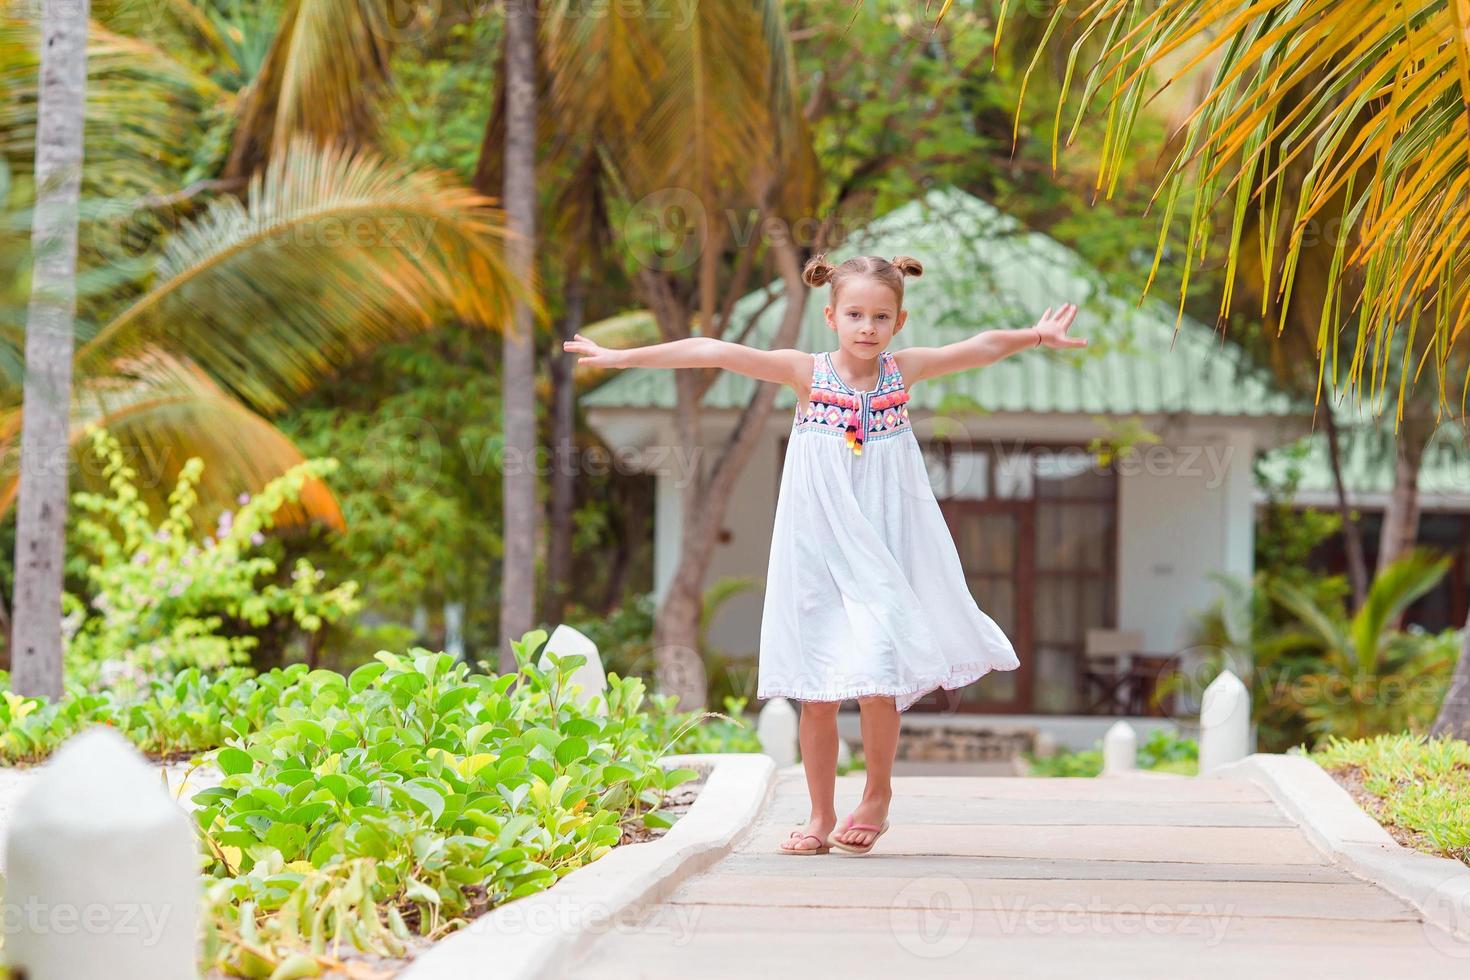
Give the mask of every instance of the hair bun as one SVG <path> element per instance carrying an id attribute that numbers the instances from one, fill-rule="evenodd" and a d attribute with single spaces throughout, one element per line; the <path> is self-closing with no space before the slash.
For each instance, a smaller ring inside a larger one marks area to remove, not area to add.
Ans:
<path id="1" fill-rule="evenodd" d="M 898 256 L 891 259 L 891 264 L 901 272 L 905 277 L 916 278 L 921 277 L 923 273 L 923 268 L 919 260 L 910 256 Z"/>
<path id="2" fill-rule="evenodd" d="M 802 277 L 804 282 L 811 287 L 817 287 L 827 284 L 832 278 L 836 268 L 833 264 L 826 260 L 825 252 L 812 257 L 803 268 Z"/>

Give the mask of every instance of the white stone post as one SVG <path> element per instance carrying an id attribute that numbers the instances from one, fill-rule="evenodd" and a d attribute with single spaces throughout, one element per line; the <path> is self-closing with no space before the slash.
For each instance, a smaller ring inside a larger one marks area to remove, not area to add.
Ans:
<path id="1" fill-rule="evenodd" d="M 1112 725 L 1105 734 L 1103 741 L 1103 775 L 1112 775 L 1135 771 L 1137 763 L 1137 734 L 1128 722 L 1120 720 Z"/>
<path id="2" fill-rule="evenodd" d="M 574 628 L 562 623 L 554 630 L 544 647 L 537 666 L 546 671 L 553 669 L 548 655 L 553 653 L 559 657 L 578 655 L 584 656 L 587 660 L 570 675 L 569 681 L 578 685 L 581 690 L 574 698 L 583 705 L 596 698 L 593 708 L 596 713 L 605 714 L 606 706 L 607 677 L 596 644 L 589 638 Z"/>
<path id="3" fill-rule="evenodd" d="M 198 977 L 198 944 L 201 889 L 197 841 L 185 811 L 164 791 L 161 777 L 120 734 L 98 726 L 69 739 L 43 767 L 13 814 L 5 850 L 4 957 L 11 971 L 30 980 L 70 980 L 105 976 L 112 980 L 180 980 Z"/>
<path id="4" fill-rule="evenodd" d="M 1202 774 L 1220 766 L 1240 760 L 1249 754 L 1251 705 L 1249 691 L 1234 673 L 1226 669 L 1206 687 L 1202 700 L 1200 719 L 1199 771 Z"/>
<path id="5" fill-rule="evenodd" d="M 799 738 L 799 718 L 796 710 L 788 699 L 777 697 L 767 701 L 759 713 L 757 724 L 757 735 L 761 743 L 763 752 L 771 756 L 778 768 L 794 765 L 798 760 Z"/>

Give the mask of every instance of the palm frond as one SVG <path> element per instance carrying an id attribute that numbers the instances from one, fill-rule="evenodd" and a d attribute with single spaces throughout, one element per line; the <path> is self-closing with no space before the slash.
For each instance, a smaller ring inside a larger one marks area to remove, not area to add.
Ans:
<path id="1" fill-rule="evenodd" d="M 1181 145 L 1160 182 L 1161 226 L 1167 231 L 1184 187 L 1196 189 L 1186 241 L 1180 307 L 1182 316 L 1189 271 L 1208 262 L 1216 224 L 1228 226 L 1222 323 L 1231 311 L 1242 254 L 1252 247 L 1275 290 L 1276 307 L 1284 319 L 1299 259 L 1315 240 L 1329 242 L 1323 317 L 1314 348 L 1320 363 L 1338 378 L 1339 357 L 1347 361 L 1347 383 L 1374 399 L 1387 384 L 1393 335 L 1431 321 L 1417 340 L 1399 348 L 1398 417 L 1423 365 L 1434 365 L 1438 404 L 1448 404 L 1452 351 L 1468 362 L 1463 332 L 1470 319 L 1470 289 L 1463 270 L 1470 227 L 1458 218 L 1470 201 L 1470 43 L 1463 0 L 1434 0 L 1405 8 L 1358 0 L 1163 0 L 1146 8 L 1129 0 L 1094 0 L 1082 10 L 1074 58 L 1090 35 L 1107 37 L 1101 53 L 1083 75 L 1080 112 L 1106 113 L 1107 128 L 1097 183 L 1111 194 L 1123 166 L 1139 103 L 1184 83 L 1199 62 L 1217 58 L 1208 90 L 1184 124 Z M 1339 333 L 1356 312 L 1356 329 L 1350 349 L 1340 349 Z M 1168 59 L 1188 48 L 1192 56 L 1180 66 L 1168 66 Z M 1150 283 L 1168 242 L 1161 234 Z M 1059 98 L 1065 102 L 1074 81 L 1069 72 Z M 1261 215 L 1253 224 L 1242 219 L 1247 208 Z M 1460 391 L 1461 414 L 1470 385 Z M 1254 246 L 1244 236 L 1257 230 Z"/>
<path id="2" fill-rule="evenodd" d="M 789 182 L 779 190 L 815 186 L 807 177 L 816 167 L 797 107 L 793 55 L 780 0 L 751 0 L 683 5 L 666 0 L 644 0 L 634 9 L 616 4 L 592 17 L 576 0 L 554 0 L 548 5 L 543 35 L 547 66 L 552 78 L 549 108 L 563 134 L 579 133 L 608 150 L 617 167 L 616 179 L 632 200 L 672 188 L 688 192 L 713 211 L 731 200 L 749 200 L 774 173 L 785 173 Z"/>
<path id="3" fill-rule="evenodd" d="M 107 481 L 92 459 L 87 429 L 93 423 L 107 428 L 134 461 L 140 498 L 158 513 L 165 512 L 181 466 L 193 455 L 206 464 L 196 490 L 199 497 L 196 525 L 207 531 L 209 522 L 223 509 L 233 509 L 240 493 L 252 493 L 305 459 L 296 447 L 274 426 L 233 399 L 196 366 L 157 348 L 118 362 L 108 376 L 80 379 L 74 393 L 69 438 L 75 475 L 72 488 L 107 493 Z M 335 497 L 320 479 L 307 479 L 297 503 L 284 505 L 275 517 L 277 526 L 303 526 L 315 520 L 340 531 L 346 524 Z M 22 409 L 12 408 L 0 413 L 0 451 L 6 461 L 18 460 Z M 15 504 L 20 472 L 11 461 L 0 473 L 0 516 Z"/>
<path id="4" fill-rule="evenodd" d="M 1410 605 L 1433 588 L 1446 573 L 1452 562 L 1449 557 L 1436 556 L 1430 549 L 1416 548 L 1390 564 L 1376 576 L 1361 608 L 1355 615 L 1350 625 L 1353 644 L 1363 668 L 1370 669 L 1380 654 L 1384 635 Z"/>
<path id="5" fill-rule="evenodd" d="M 494 328 L 508 321 L 511 297 L 524 289 L 506 273 L 497 241 L 504 233 L 492 201 L 433 173 L 389 162 L 371 153 L 315 144 L 300 136 L 251 179 L 244 203 L 230 196 L 215 200 L 201 219 L 184 227 L 167 242 L 152 287 L 77 351 L 78 376 L 101 376 L 117 358 L 157 345 L 192 361 L 256 411 L 271 413 L 377 343 L 431 327 L 445 314 Z"/>
<path id="6" fill-rule="evenodd" d="M 1349 655 L 1350 638 L 1340 617 L 1321 607 L 1310 594 L 1300 587 L 1278 579 L 1271 583 L 1271 595 L 1296 617 L 1302 630 L 1314 636 L 1328 659 L 1340 659 Z"/>
<path id="7" fill-rule="evenodd" d="M 390 84 L 389 66 L 393 39 L 406 29 L 394 25 L 394 13 L 401 8 L 387 0 L 288 0 L 269 52 L 245 96 L 225 176 L 246 176 L 285 147 L 294 134 L 307 134 L 320 143 L 337 142 L 365 146 L 375 135 L 378 102 Z"/>
<path id="8" fill-rule="evenodd" d="M 146 41 L 114 34 L 95 22 L 89 28 L 87 50 L 86 150 L 83 177 L 83 193 L 132 197 L 176 190 L 190 166 L 201 113 L 214 105 L 227 104 L 230 97 L 209 78 Z M 39 23 L 10 11 L 0 23 L 0 155 L 14 173 L 31 173 L 35 154 L 35 133 L 39 88 Z"/>

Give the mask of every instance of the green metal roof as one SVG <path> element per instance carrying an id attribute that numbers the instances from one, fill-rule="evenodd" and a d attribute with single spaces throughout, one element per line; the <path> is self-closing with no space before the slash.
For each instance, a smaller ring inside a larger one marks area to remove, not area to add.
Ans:
<path id="1" fill-rule="evenodd" d="M 1395 442 L 1391 417 L 1350 427 L 1347 421 L 1340 422 L 1343 481 L 1352 494 L 1388 494 L 1394 484 Z M 1424 455 L 1418 479 L 1419 493 L 1460 499 L 1470 505 L 1470 441 L 1463 426 L 1454 420 L 1443 422 L 1431 438 Z M 1287 444 L 1262 453 L 1259 459 L 1259 472 L 1273 484 L 1283 483 L 1293 463 L 1301 469 L 1298 491 L 1318 493 L 1335 493 L 1326 435 L 1319 427 L 1318 431 Z"/>
<path id="2" fill-rule="evenodd" d="M 981 369 L 917 384 L 910 405 L 918 410 L 1128 414 L 1181 412 L 1209 416 L 1276 416 L 1311 412 L 1311 400 L 1293 399 L 1260 373 L 1251 371 L 1243 354 L 1205 324 L 1185 316 L 1175 337 L 1177 310 L 1152 297 L 1137 305 L 1110 293 L 1095 270 L 1078 254 L 1050 237 L 1024 229 L 1017 220 L 968 193 L 944 187 L 881 217 L 832 251 L 834 262 L 853 254 L 912 255 L 924 263 L 925 275 L 906 284 L 907 323 L 891 347 L 943 345 L 987 329 L 1031 326 L 1047 307 L 1075 301 L 1080 308 L 1070 333 L 1089 340 L 1087 349 L 1028 351 Z M 672 371 L 630 368 L 581 398 L 586 407 L 674 408 Z M 809 298 L 797 347 L 809 351 L 834 349 L 834 339 L 821 314 L 828 295 L 824 288 Z M 704 404 L 711 409 L 738 408 L 749 400 L 755 381 L 726 372 L 711 387 Z M 746 343 L 767 347 L 779 323 L 784 300 L 762 312 Z M 760 289 L 737 303 L 737 327 L 768 298 Z M 792 393 L 783 386 L 777 404 L 794 405 Z"/>

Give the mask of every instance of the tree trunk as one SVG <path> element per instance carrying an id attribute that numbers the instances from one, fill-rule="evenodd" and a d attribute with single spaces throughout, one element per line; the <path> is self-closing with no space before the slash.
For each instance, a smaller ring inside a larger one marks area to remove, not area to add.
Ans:
<path id="1" fill-rule="evenodd" d="M 1470 740 L 1470 618 L 1467 618 L 1462 641 L 1460 655 L 1449 686 L 1431 731 L 1432 736 L 1446 735 L 1463 740 Z"/>
<path id="2" fill-rule="evenodd" d="M 562 350 L 559 343 L 550 360 L 553 400 L 551 500 L 550 507 L 550 532 L 548 549 L 546 614 L 549 621 L 560 622 L 565 613 L 571 581 L 573 522 L 576 489 L 575 430 L 575 390 L 572 371 L 577 356 Z M 570 340 L 582 328 L 584 316 L 584 284 L 580 275 L 573 272 L 565 291 L 565 313 L 561 322 L 560 341 Z"/>
<path id="3" fill-rule="evenodd" d="M 1360 609 L 1365 601 L 1368 585 L 1368 578 L 1360 528 L 1349 503 L 1342 473 L 1339 432 L 1334 412 L 1329 404 L 1326 416 L 1326 427 L 1330 463 L 1334 480 L 1351 585 L 1353 592 L 1353 611 Z"/>
<path id="4" fill-rule="evenodd" d="M 535 366 L 533 313 L 528 303 L 517 300 L 510 330 L 504 332 L 502 396 L 504 452 L 503 479 L 503 554 L 500 620 L 500 664 L 503 672 L 513 672 L 516 664 L 510 644 L 534 625 L 537 523 Z M 534 280 L 536 193 L 535 171 L 537 135 L 536 72 L 537 0 L 513 0 L 506 7 L 506 128 L 503 193 L 509 237 L 506 248 L 510 274 L 526 284 Z"/>
<path id="5" fill-rule="evenodd" d="M 78 209 L 82 166 L 89 0 L 46 0 L 43 11 L 35 167 L 36 195 L 32 236 L 34 262 L 26 334 L 20 485 L 18 500 L 11 682 L 16 694 L 57 698 L 62 694 L 61 598 L 67 509 L 70 414 L 74 333 Z"/>
<path id="6" fill-rule="evenodd" d="M 704 584 L 727 506 L 740 473 L 762 438 L 779 386 L 760 382 L 732 430 L 732 435 L 711 467 L 703 467 L 704 449 L 699 440 L 699 405 L 703 390 L 695 371 L 675 372 L 677 397 L 676 430 L 680 444 L 696 451 L 696 468 L 683 487 L 680 558 L 655 622 L 655 668 L 659 694 L 677 694 L 677 710 L 703 709 L 707 702 L 707 676 L 698 643 Z M 785 307 L 782 322 L 770 345 L 772 349 L 791 347 L 796 340 L 808 293 L 801 279 L 797 253 L 790 241 L 782 240 L 771 244 L 785 285 Z M 654 296 L 651 304 L 657 316 L 668 317 L 671 310 Z M 687 322 L 676 326 L 687 334 Z M 673 325 L 664 325 L 666 334 Z"/>

